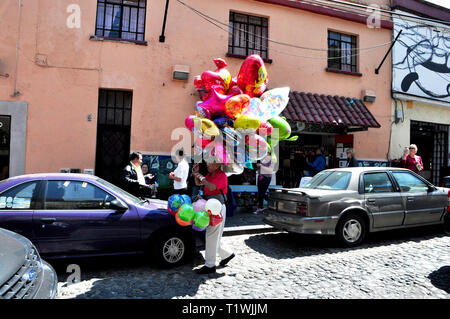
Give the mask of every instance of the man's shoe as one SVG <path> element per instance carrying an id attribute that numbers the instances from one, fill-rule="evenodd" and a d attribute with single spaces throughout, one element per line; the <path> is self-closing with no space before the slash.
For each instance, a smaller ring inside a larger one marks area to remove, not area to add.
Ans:
<path id="1" fill-rule="evenodd" d="M 220 261 L 219 265 L 221 266 L 225 266 L 229 261 L 235 257 L 235 255 L 236 254 L 232 253 L 233 254 L 228 257 Z"/>
<path id="2" fill-rule="evenodd" d="M 258 215 L 262 213 L 263 209 L 257 209 L 257 210 L 253 212 L 253 214 Z"/>
<path id="3" fill-rule="evenodd" d="M 198 274 L 207 274 L 216 273 L 216 267 L 211 267 L 203 266 L 202 268 L 198 269 L 197 269 L 194 271 Z"/>

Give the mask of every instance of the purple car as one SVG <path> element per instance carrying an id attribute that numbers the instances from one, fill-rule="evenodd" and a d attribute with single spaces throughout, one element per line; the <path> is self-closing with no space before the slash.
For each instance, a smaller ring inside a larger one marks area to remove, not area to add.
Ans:
<path id="1" fill-rule="evenodd" d="M 137 198 L 118 187 L 96 176 L 80 174 L 32 174 L 10 178 L 0 182 L 0 227 L 7 229 L 25 236 L 35 244 L 40 254 L 49 259 L 58 258 L 123 254 L 148 253 L 152 261 L 166 267 L 180 265 L 192 257 L 196 244 L 196 237 L 191 227 L 182 227 L 177 224 L 174 217 L 167 212 L 167 202 L 163 201 Z"/>

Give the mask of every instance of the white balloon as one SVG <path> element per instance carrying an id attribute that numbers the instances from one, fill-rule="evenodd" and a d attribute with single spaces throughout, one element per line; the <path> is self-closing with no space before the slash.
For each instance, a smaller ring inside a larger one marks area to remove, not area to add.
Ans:
<path id="1" fill-rule="evenodd" d="M 222 205 L 220 201 L 216 199 L 210 199 L 206 202 L 205 207 L 205 211 L 210 212 L 211 212 L 212 215 L 219 215 L 222 209 Z"/>

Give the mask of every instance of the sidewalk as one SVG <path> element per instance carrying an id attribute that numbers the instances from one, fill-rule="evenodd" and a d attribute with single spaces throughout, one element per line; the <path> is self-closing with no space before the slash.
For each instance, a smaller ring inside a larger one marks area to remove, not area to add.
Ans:
<path id="1" fill-rule="evenodd" d="M 263 219 L 261 214 L 256 215 L 251 212 L 257 209 L 251 210 L 243 208 L 238 208 L 233 217 L 228 217 L 226 218 L 223 236 L 229 236 L 247 234 L 252 234 L 270 232 L 275 232 L 279 231 L 271 226 L 264 223 Z"/>

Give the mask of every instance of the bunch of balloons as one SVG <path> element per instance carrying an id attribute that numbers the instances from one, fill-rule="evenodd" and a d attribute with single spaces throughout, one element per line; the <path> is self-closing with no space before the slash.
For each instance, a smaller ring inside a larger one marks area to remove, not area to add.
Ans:
<path id="1" fill-rule="evenodd" d="M 201 231 L 205 230 L 208 225 L 213 226 L 217 226 L 223 221 L 223 217 L 221 213 L 222 207 L 221 202 L 215 199 L 210 199 L 207 201 L 203 199 L 200 199 L 193 203 L 192 203 L 188 195 L 182 195 L 176 194 L 169 197 L 168 202 L 168 212 L 174 215 L 177 222 L 180 226 L 192 226 L 193 230 Z"/>
<path id="2" fill-rule="evenodd" d="M 195 114 L 187 117 L 185 121 L 185 126 L 196 134 L 195 149 L 202 154 L 210 156 L 220 163 L 226 173 L 237 174 L 241 173 L 244 167 L 252 168 L 251 162 L 262 159 L 270 153 L 275 161 L 277 160 L 272 150 L 280 140 L 296 140 L 298 136 L 290 137 L 291 127 L 285 119 L 279 116 L 288 104 L 290 87 L 278 88 L 267 90 L 268 74 L 262 58 L 258 55 L 250 55 L 244 61 L 236 78 L 232 78 L 230 72 L 225 68 L 228 64 L 222 59 L 218 58 L 213 60 L 218 69 L 214 71 L 206 71 L 194 78 L 194 85 L 199 92 L 202 100 L 196 103 Z"/>

